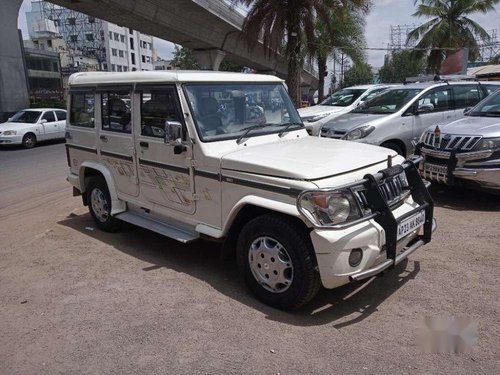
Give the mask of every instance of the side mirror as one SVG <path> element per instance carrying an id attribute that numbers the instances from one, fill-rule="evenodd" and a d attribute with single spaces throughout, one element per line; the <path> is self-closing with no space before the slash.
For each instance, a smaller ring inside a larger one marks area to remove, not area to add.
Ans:
<path id="1" fill-rule="evenodd" d="M 7 120 L 7 122 L 10 122 L 12 119 L 12 117 L 9 117 Z"/>
<path id="2" fill-rule="evenodd" d="M 164 141 L 166 144 L 173 145 L 179 144 L 181 142 L 182 134 L 182 125 L 180 122 L 176 121 L 165 121 L 165 130 Z"/>
<path id="3" fill-rule="evenodd" d="M 42 119 L 41 121 L 40 119 L 40 124 L 48 123 L 47 122 L 47 120 L 46 119 Z"/>
<path id="4" fill-rule="evenodd" d="M 466 107 L 468 108 L 465 108 L 463 112 L 464 116 L 470 115 L 468 114 L 470 113 L 472 109 L 471 107 Z"/>
<path id="5" fill-rule="evenodd" d="M 416 113 L 419 114 L 424 113 L 428 113 L 434 111 L 434 105 L 430 103 L 426 104 L 422 104 L 418 106 Z"/>

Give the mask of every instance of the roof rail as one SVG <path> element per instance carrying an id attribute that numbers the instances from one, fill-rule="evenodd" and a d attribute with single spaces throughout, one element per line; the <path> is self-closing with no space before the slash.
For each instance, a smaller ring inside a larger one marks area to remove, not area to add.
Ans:
<path id="1" fill-rule="evenodd" d="M 421 75 L 414 77 L 409 77 L 405 78 L 403 84 L 414 83 L 437 82 L 461 81 L 473 81 L 477 79 L 475 75 L 466 75 L 456 74 L 454 75 Z"/>

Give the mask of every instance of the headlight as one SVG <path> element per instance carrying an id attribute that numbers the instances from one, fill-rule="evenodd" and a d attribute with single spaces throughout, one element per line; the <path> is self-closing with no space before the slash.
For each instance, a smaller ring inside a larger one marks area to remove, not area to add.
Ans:
<path id="1" fill-rule="evenodd" d="M 4 131 L 3 134 L 4 135 L 16 135 L 17 133 L 17 131 L 13 130 L 6 130 L 8 131 Z"/>
<path id="2" fill-rule="evenodd" d="M 361 218 L 361 213 L 357 203 L 353 195 L 350 190 L 337 190 L 328 192 L 318 191 L 309 191 L 304 193 L 299 197 L 298 208 L 303 215 L 316 226 L 324 226 L 326 227 L 351 221 Z"/>
<path id="3" fill-rule="evenodd" d="M 474 148 L 474 150 L 488 150 L 500 148 L 500 138 L 483 138 Z"/>
<path id="4" fill-rule="evenodd" d="M 347 140 L 355 140 L 364 138 L 374 131 L 375 129 L 373 126 L 367 125 L 355 129 L 347 133 L 342 139 Z"/>

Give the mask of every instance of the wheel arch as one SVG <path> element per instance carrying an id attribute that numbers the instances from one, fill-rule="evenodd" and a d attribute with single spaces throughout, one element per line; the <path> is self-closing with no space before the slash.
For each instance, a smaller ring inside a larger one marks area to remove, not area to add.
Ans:
<path id="1" fill-rule="evenodd" d="M 79 171 L 79 181 L 81 189 L 81 193 L 84 194 L 86 193 L 86 189 L 87 181 L 90 177 L 95 176 L 101 176 L 105 181 L 107 185 L 110 195 L 111 199 L 111 214 L 114 215 L 126 211 L 126 203 L 118 198 L 116 187 L 114 180 L 110 172 L 104 165 L 94 162 L 86 161 L 81 164 Z"/>
<path id="2" fill-rule="evenodd" d="M 402 151 L 404 155 L 401 156 L 406 157 L 408 153 L 408 151 L 406 145 L 402 140 L 398 139 L 388 139 L 381 143 L 381 147 L 386 147 L 383 145 L 389 144 L 387 143 L 392 143 L 398 146 Z"/>

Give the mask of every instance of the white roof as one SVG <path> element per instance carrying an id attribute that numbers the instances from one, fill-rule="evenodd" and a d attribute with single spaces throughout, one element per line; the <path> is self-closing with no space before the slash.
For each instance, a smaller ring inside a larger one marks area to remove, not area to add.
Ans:
<path id="1" fill-rule="evenodd" d="M 279 83 L 284 81 L 279 78 L 271 75 L 255 74 L 250 74 L 227 72 L 204 71 L 134 71 L 132 72 L 85 72 L 72 74 L 69 79 L 69 86 L 77 85 L 88 86 L 112 84 L 156 83 L 201 82 L 272 82 Z"/>

